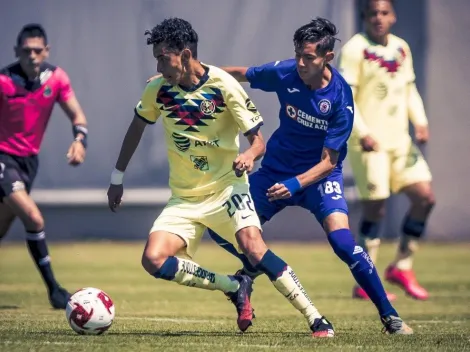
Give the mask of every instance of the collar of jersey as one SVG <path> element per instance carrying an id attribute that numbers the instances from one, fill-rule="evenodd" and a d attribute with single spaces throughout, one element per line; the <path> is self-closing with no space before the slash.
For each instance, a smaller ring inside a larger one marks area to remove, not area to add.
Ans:
<path id="1" fill-rule="evenodd" d="M 12 67 L 11 72 L 12 72 L 21 76 L 25 81 L 26 82 L 30 82 L 39 81 L 39 77 L 33 80 L 29 80 L 28 76 L 26 74 L 23 70 L 19 62 L 18 62 L 13 66 Z M 54 66 L 46 62 L 43 62 L 40 66 L 40 74 L 48 69 L 54 70 Z"/>
<path id="2" fill-rule="evenodd" d="M 204 74 L 201 78 L 200 80 L 197 84 L 190 87 L 186 87 L 179 85 L 177 86 L 181 89 L 188 92 L 192 92 L 198 89 L 203 85 L 206 83 L 209 78 L 209 67 L 201 63 L 205 70 Z"/>

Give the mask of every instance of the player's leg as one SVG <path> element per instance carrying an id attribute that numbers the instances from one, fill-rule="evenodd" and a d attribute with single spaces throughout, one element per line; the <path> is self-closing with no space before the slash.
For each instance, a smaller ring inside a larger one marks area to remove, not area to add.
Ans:
<path id="1" fill-rule="evenodd" d="M 16 217 L 16 215 L 11 211 L 10 207 L 5 204 L 1 203 L 4 196 L 2 193 L 1 188 L 0 189 L 0 237 L 0 242 L 6 235 L 9 229 L 13 223 Z"/>
<path id="2" fill-rule="evenodd" d="M 355 280 L 366 292 L 376 306 L 382 321 L 388 332 L 393 333 L 413 333 L 399 317 L 398 314 L 391 304 L 384 289 L 375 267 L 366 251 L 354 241 L 354 237 L 350 230 L 347 204 L 343 192 L 343 180 L 341 171 L 335 171 L 324 180 L 306 189 L 304 198 L 299 205 L 311 211 L 323 227 L 327 235 L 328 240 L 335 253 L 349 268 Z"/>
<path id="3" fill-rule="evenodd" d="M 204 216 L 207 207 L 200 197 L 194 198 L 193 202 L 172 196 L 169 203 L 155 222 L 152 228 L 142 256 L 142 265 L 147 272 L 156 278 L 175 282 L 181 285 L 209 290 L 219 290 L 233 297 L 236 302 L 239 315 L 237 322 L 240 330 L 245 331 L 251 324 L 252 308 L 248 297 L 251 292 L 251 279 L 246 276 L 221 275 L 203 267 L 191 260 L 197 250 L 206 226 L 199 223 L 198 219 Z"/>
<path id="4" fill-rule="evenodd" d="M 427 220 L 435 203 L 435 199 L 431 184 L 431 175 L 428 165 L 417 148 L 412 145 L 406 154 L 406 159 L 399 155 L 392 165 L 394 171 L 392 181 L 393 191 L 405 193 L 409 198 L 411 205 L 409 210 L 403 222 L 402 231 L 400 242 L 395 260 L 386 270 L 386 279 L 391 282 L 400 286 L 405 290 L 405 292 L 414 298 L 424 300 L 428 298 L 429 294 L 417 281 L 412 267 L 414 254 L 417 252 L 419 243 L 425 230 Z"/>
<path id="5" fill-rule="evenodd" d="M 286 206 L 286 201 L 282 200 L 274 202 L 269 202 L 266 196 L 266 190 L 278 181 L 270 177 L 262 168 L 249 176 L 250 192 L 252 201 L 258 215 L 261 225 L 270 220 L 272 217 Z M 209 228 L 208 232 L 210 236 L 219 246 L 238 258 L 244 266 L 235 273 L 238 274 L 247 275 L 253 280 L 258 276 L 263 274 L 263 272 L 258 270 L 253 266 L 245 255 L 237 250 L 236 246 L 225 239 L 215 232 L 213 229 Z"/>
<path id="6" fill-rule="evenodd" d="M 26 238 L 27 244 L 30 254 L 36 265 L 47 287 L 49 296 L 49 300 L 52 306 L 57 309 L 65 309 L 70 294 L 58 284 L 53 273 L 44 228 L 44 221 L 41 213 L 34 201 L 28 194 L 37 171 L 37 160 L 35 157 L 27 158 L 16 158 L 8 155 L 2 154 L 0 159 L 4 166 L 3 178 L 0 181 L 0 186 L 4 195 L 3 204 L 7 206 L 13 214 L 19 218 L 22 222 L 26 231 Z"/>
<path id="7" fill-rule="evenodd" d="M 24 189 L 12 192 L 10 195 L 4 198 L 4 203 L 9 206 L 12 212 L 21 219 L 27 233 L 26 239 L 29 252 L 37 267 L 47 287 L 49 296 L 49 300 L 52 306 L 57 309 L 65 309 L 70 294 L 58 284 L 53 272 L 46 239 L 46 234 L 44 230 L 44 221 L 42 215 L 37 206 Z"/>
<path id="8" fill-rule="evenodd" d="M 292 268 L 272 251 L 268 249 L 261 235 L 261 226 L 253 205 L 247 184 L 237 184 L 227 189 L 229 193 L 223 197 L 226 201 L 221 200 L 219 204 L 225 204 L 223 208 L 208 219 L 208 226 L 229 242 L 233 243 L 235 238 L 238 248 L 246 257 L 250 263 L 256 270 L 266 274 L 275 287 L 306 319 L 315 337 L 331 337 L 335 335 L 332 325 L 321 315 L 313 304 Z"/>
<path id="9" fill-rule="evenodd" d="M 361 201 L 362 215 L 359 226 L 359 233 L 357 237 L 358 244 L 366 251 L 374 264 L 376 263 L 379 248 L 381 240 L 379 235 L 381 222 L 385 214 L 385 203 L 390 194 L 389 187 L 390 181 L 390 158 L 388 153 L 384 151 L 378 152 L 365 152 L 352 148 L 348 155 L 359 196 Z M 368 295 L 359 285 L 353 286 L 353 298 L 365 299 L 369 299 Z M 389 300 L 397 299 L 394 294 L 387 293 Z"/>

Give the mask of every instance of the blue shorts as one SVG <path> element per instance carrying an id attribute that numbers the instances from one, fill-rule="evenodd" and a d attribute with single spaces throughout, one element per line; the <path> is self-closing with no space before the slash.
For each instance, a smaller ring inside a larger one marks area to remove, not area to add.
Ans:
<path id="1" fill-rule="evenodd" d="M 262 224 L 269 220 L 280 211 L 289 206 L 299 206 L 312 212 L 320 224 L 323 228 L 323 222 L 328 215 L 337 212 L 348 214 L 348 208 L 344 195 L 343 178 L 341 170 L 336 170 L 320 182 L 313 184 L 297 193 L 292 198 L 269 202 L 266 194 L 268 189 L 276 183 L 286 180 L 286 176 L 274 174 L 262 168 L 249 176 L 250 192 L 258 215 Z M 245 255 L 239 253 L 233 245 L 213 231 L 209 229 L 209 235 L 216 243 L 227 251 L 241 260 L 245 269 L 253 273 L 259 270 L 252 266 Z"/>
<path id="2" fill-rule="evenodd" d="M 320 182 L 313 184 L 297 193 L 292 197 L 288 199 L 277 200 L 273 202 L 269 202 L 266 194 L 268 189 L 276 183 L 281 182 L 285 180 L 285 176 L 274 174 L 262 168 L 249 176 L 250 190 L 258 215 L 262 223 L 270 220 L 273 216 L 286 207 L 291 206 L 299 206 L 309 211 L 314 214 L 318 222 L 323 226 L 324 219 L 329 215 L 335 212 L 340 212 L 348 215 L 348 208 L 344 195 L 343 176 L 341 170 L 335 170 L 328 176 Z"/>

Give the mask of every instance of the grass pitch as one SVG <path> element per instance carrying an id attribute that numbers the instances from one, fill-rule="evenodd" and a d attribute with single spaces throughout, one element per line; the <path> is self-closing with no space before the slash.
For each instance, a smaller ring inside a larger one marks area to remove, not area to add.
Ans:
<path id="1" fill-rule="evenodd" d="M 374 306 L 369 302 L 351 300 L 352 278 L 346 266 L 336 258 L 327 245 L 305 244 L 274 244 L 271 248 L 292 266 L 320 312 L 332 321 L 337 332 L 334 339 L 312 339 L 303 317 L 279 294 L 264 276 L 256 280 L 252 300 L 257 316 L 254 326 L 244 335 L 237 331 L 235 309 L 220 292 L 204 291 L 154 279 L 139 266 L 143 243 L 70 243 L 50 246 L 56 276 L 62 285 L 71 291 L 88 286 L 100 288 L 110 295 L 116 305 L 116 319 L 110 330 L 102 336 L 79 336 L 69 328 L 63 311 L 54 311 L 48 304 L 45 289 L 24 245 L 3 245 L 0 249 L 0 351 L 241 351 L 358 351 L 470 351 L 470 244 L 447 245 L 426 244 L 418 256 L 415 268 L 421 283 L 430 290 L 431 298 L 426 302 L 418 302 L 407 297 L 397 288 L 386 284 L 386 288 L 399 295 L 394 305 L 403 317 L 415 331 L 414 336 L 390 336 L 381 334 L 381 326 Z M 213 244 L 203 244 L 195 260 L 201 265 L 222 273 L 232 273 L 240 267 L 238 261 Z M 384 245 L 380 253 L 378 267 L 382 274 L 388 262 L 393 258 L 395 246 Z"/>

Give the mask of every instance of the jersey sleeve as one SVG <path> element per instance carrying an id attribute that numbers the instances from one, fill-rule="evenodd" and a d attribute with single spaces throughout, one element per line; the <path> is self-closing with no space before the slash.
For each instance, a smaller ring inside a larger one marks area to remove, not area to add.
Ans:
<path id="1" fill-rule="evenodd" d="M 404 47 L 404 51 L 405 59 L 404 57 L 405 63 L 406 77 L 407 83 L 412 83 L 414 82 L 416 78 L 414 69 L 412 56 L 411 51 L 408 45 L 408 44 L 405 43 Z"/>
<path id="2" fill-rule="evenodd" d="M 354 43 L 350 42 L 345 45 L 342 49 L 340 53 L 338 65 L 339 71 L 349 85 L 353 86 L 357 86 L 359 83 L 361 67 L 362 53 L 360 47 Z"/>
<path id="3" fill-rule="evenodd" d="M 161 79 L 158 78 L 148 83 L 143 93 L 140 100 L 137 104 L 135 108 L 135 114 L 139 117 L 146 122 L 150 124 L 154 124 L 160 116 L 160 111 L 156 103 L 157 94 L 161 86 Z"/>
<path id="4" fill-rule="evenodd" d="M 58 77 L 57 78 L 59 81 L 59 92 L 57 96 L 57 102 L 61 103 L 65 102 L 75 95 L 73 90 L 71 84 L 69 77 L 65 71 L 60 68 L 57 68 L 57 73 Z"/>
<path id="5" fill-rule="evenodd" d="M 337 106 L 335 114 L 332 117 L 329 123 L 327 134 L 324 144 L 324 147 L 338 151 L 340 151 L 346 143 L 350 136 L 352 131 L 354 119 L 354 103 L 351 88 L 346 86 L 340 99 L 335 105 Z"/>
<path id="6" fill-rule="evenodd" d="M 248 95 L 239 82 L 234 79 L 226 86 L 225 93 L 225 98 L 227 106 L 239 127 L 243 134 L 246 136 L 258 130 L 263 124 L 263 120 L 256 107 Z"/>
<path id="7" fill-rule="evenodd" d="M 246 78 L 250 84 L 251 88 L 258 89 L 268 92 L 274 92 L 277 88 L 282 77 L 282 73 L 279 66 L 280 61 L 276 61 L 259 66 L 255 66 L 249 67 L 246 73 Z"/>

